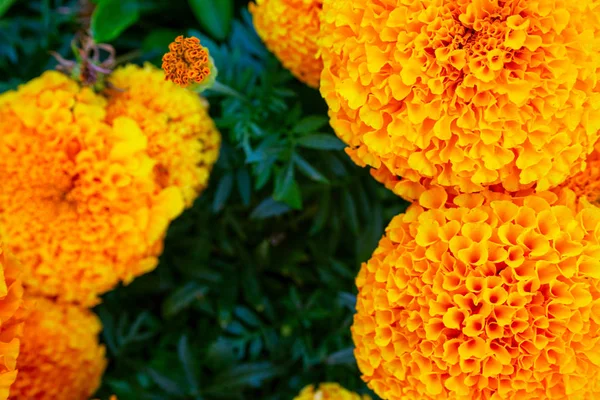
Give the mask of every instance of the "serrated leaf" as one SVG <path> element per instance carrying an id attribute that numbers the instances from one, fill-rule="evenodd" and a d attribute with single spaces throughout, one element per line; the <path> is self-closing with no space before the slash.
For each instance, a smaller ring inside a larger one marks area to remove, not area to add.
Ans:
<path id="1" fill-rule="evenodd" d="M 251 198 L 251 183 L 250 176 L 247 169 L 244 168 L 237 171 L 236 177 L 237 187 L 241 198 L 244 205 L 247 206 L 250 204 Z"/>
<path id="2" fill-rule="evenodd" d="M 187 336 L 183 335 L 180 339 L 178 343 L 178 355 L 183 367 L 186 377 L 186 379 L 191 388 L 194 392 L 198 392 L 199 390 L 197 379 L 198 370 L 195 364 L 195 358 L 192 356 L 188 341 Z"/>
<path id="3" fill-rule="evenodd" d="M 326 116 L 309 116 L 304 118 L 297 123 L 295 125 L 292 130 L 293 133 L 313 133 L 317 131 L 323 127 L 328 124 L 329 120 Z"/>
<path id="4" fill-rule="evenodd" d="M 286 213 L 290 211 L 290 207 L 283 203 L 275 201 L 274 199 L 269 197 L 261 202 L 253 211 L 250 216 L 251 219 L 263 219 L 267 218 L 281 215 Z"/>
<path id="5" fill-rule="evenodd" d="M 174 381 L 155 370 L 151 368 L 147 368 L 147 372 L 155 383 L 158 386 L 169 395 L 183 396 L 185 393 L 179 389 L 179 385 Z"/>
<path id="6" fill-rule="evenodd" d="M 204 286 L 200 286 L 197 282 L 188 282 L 181 287 L 172 292 L 163 303 L 162 308 L 163 315 L 167 318 L 171 318 L 189 306 L 195 301 L 201 298 L 206 294 L 208 289 Z"/>
<path id="7" fill-rule="evenodd" d="M 302 209 L 302 200 L 299 188 L 294 176 L 294 166 L 291 161 L 285 168 L 279 171 L 276 177 L 273 199 L 277 201 L 283 202 L 295 209 Z"/>
<path id="8" fill-rule="evenodd" d="M 343 150 L 346 146 L 343 142 L 336 137 L 332 135 L 326 134 L 316 133 L 300 137 L 297 141 L 297 144 L 303 147 L 322 150 Z"/>
<path id="9" fill-rule="evenodd" d="M 212 208 L 214 212 L 218 212 L 222 210 L 230 196 L 232 192 L 233 186 L 233 181 L 234 177 L 232 172 L 229 172 L 223 176 L 219 182 L 215 195 Z"/>
<path id="10" fill-rule="evenodd" d="M 306 160 L 296 153 L 295 152 L 292 158 L 299 170 L 311 179 L 317 182 L 329 184 L 329 180 L 322 174 L 316 169 L 306 161 Z"/>
<path id="11" fill-rule="evenodd" d="M 281 368 L 269 362 L 259 362 L 257 363 L 248 363 L 238 365 L 225 372 L 220 374 L 214 379 L 213 384 L 204 391 L 210 393 L 221 393 L 225 391 L 229 392 L 249 387 L 258 387 L 266 380 L 273 378 L 282 372 Z"/>
<path id="12" fill-rule="evenodd" d="M 343 197 L 343 203 L 344 215 L 346 216 L 346 220 L 353 234 L 357 236 L 359 229 L 358 214 L 357 216 L 356 206 L 353 198 L 349 191 L 344 191 L 342 195 Z"/>
<path id="13" fill-rule="evenodd" d="M 349 365 L 355 365 L 356 361 L 354 355 L 354 347 L 350 347 L 338 351 L 329 355 L 325 360 L 326 365 L 338 365 L 342 364 Z"/>
<path id="14" fill-rule="evenodd" d="M 91 22 L 91 29 L 94 40 L 98 43 L 110 42 L 118 37 L 123 31 L 136 22 L 139 18 L 139 12 L 138 5 L 136 0 L 104 0 L 97 5 L 92 15 Z"/>
<path id="15" fill-rule="evenodd" d="M 226 38 L 230 28 L 233 17 L 233 0 L 189 0 L 190 6 L 196 18 L 202 27 L 212 36 L 220 40 L 224 40 Z"/>
<path id="16" fill-rule="evenodd" d="M 259 318 L 252 311 L 245 307 L 240 306 L 235 308 L 234 315 L 237 317 L 249 326 L 256 327 L 260 326 L 261 322 Z"/>

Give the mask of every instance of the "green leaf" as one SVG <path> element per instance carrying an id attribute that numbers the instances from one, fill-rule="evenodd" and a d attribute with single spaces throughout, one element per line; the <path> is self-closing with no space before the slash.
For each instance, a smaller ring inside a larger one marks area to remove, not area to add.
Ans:
<path id="1" fill-rule="evenodd" d="M 244 168 L 237 171 L 236 178 L 238 191 L 244 205 L 247 206 L 250 204 L 251 198 L 251 183 L 250 176 L 247 169 Z"/>
<path id="2" fill-rule="evenodd" d="M 192 356 L 188 341 L 187 336 L 183 335 L 180 339 L 178 343 L 178 355 L 181 362 L 183 366 L 187 381 L 191 388 L 194 392 L 198 392 L 199 390 L 197 379 L 198 370 L 195 364 L 195 358 Z"/>
<path id="3" fill-rule="evenodd" d="M 316 133 L 308 135 L 302 137 L 297 140 L 298 145 L 308 148 L 323 150 L 340 150 L 345 148 L 346 146 L 343 142 L 333 135 Z"/>
<path id="4" fill-rule="evenodd" d="M 253 211 L 250 216 L 251 219 L 263 219 L 267 218 L 281 215 L 286 213 L 290 211 L 290 207 L 283 203 L 275 201 L 274 199 L 269 197 L 261 202 Z"/>
<path id="5" fill-rule="evenodd" d="M 168 52 L 168 46 L 174 39 L 179 33 L 177 31 L 170 29 L 156 29 L 148 34 L 143 40 L 141 49 L 146 53 L 150 52 L 154 52 L 162 57 L 162 54 Z"/>
<path id="6" fill-rule="evenodd" d="M 155 383 L 164 391 L 168 394 L 178 396 L 182 396 L 185 394 L 179 389 L 179 385 L 174 381 L 155 370 L 148 367 L 147 371 L 150 376 Z"/>
<path id="7" fill-rule="evenodd" d="M 233 17 L 233 0 L 189 0 L 189 3 L 196 18 L 202 27 L 204 29 L 212 36 L 219 40 L 223 40 L 226 38 L 230 28 Z"/>
<path id="8" fill-rule="evenodd" d="M 329 180 L 322 174 L 306 161 L 306 160 L 296 153 L 295 152 L 292 158 L 298 168 L 302 172 L 308 177 L 313 180 L 317 182 L 329 184 Z"/>
<path id="9" fill-rule="evenodd" d="M 10 7 L 16 0 L 0 0 L 0 17 L 1 17 L 7 12 Z"/>
<path id="10" fill-rule="evenodd" d="M 209 393 L 222 393 L 226 391 L 228 393 L 248 387 L 258 387 L 266 380 L 273 378 L 282 372 L 281 368 L 269 362 L 259 362 L 257 363 L 252 363 L 240 364 L 223 373 L 219 374 L 213 381 L 213 385 L 205 390 Z"/>
<path id="11" fill-rule="evenodd" d="M 218 212 L 222 210 L 231 194 L 233 186 L 233 172 L 229 172 L 224 176 L 222 177 L 217 188 L 212 207 L 214 212 Z"/>
<path id="12" fill-rule="evenodd" d="M 274 200 L 283 202 L 295 209 L 302 209 L 302 201 L 300 191 L 297 183 L 294 177 L 294 167 L 293 162 L 289 162 L 286 168 L 280 170 L 277 175 L 275 183 L 275 188 L 273 196 Z"/>
<path id="13" fill-rule="evenodd" d="M 98 43 L 110 42 L 118 37 L 126 29 L 139 20 L 139 12 L 138 5 L 136 0 L 103 0 L 98 5 L 93 12 L 91 20 L 91 28 L 94 40 Z"/>
<path id="14" fill-rule="evenodd" d="M 162 311 L 165 318 L 171 318 L 189 306 L 195 301 L 203 297 L 206 293 L 208 289 L 206 287 L 202 286 L 195 282 L 192 281 L 185 284 L 171 293 L 162 304 Z"/>
<path id="15" fill-rule="evenodd" d="M 329 120 L 326 116 L 309 116 L 304 118 L 296 124 L 292 130 L 293 133 L 312 133 L 318 130 L 328 124 Z"/>
<path id="16" fill-rule="evenodd" d="M 353 198 L 349 191 L 343 191 L 343 207 L 345 218 L 353 234 L 356 235 L 358 234 L 359 228 L 358 216 L 357 215 L 356 206 Z"/>
<path id="17" fill-rule="evenodd" d="M 350 365 L 354 365 L 356 362 L 354 355 L 354 347 L 350 347 L 338 351 L 334 353 L 329 355 L 325 360 L 325 364 L 330 365 L 337 365 L 341 364 Z"/>

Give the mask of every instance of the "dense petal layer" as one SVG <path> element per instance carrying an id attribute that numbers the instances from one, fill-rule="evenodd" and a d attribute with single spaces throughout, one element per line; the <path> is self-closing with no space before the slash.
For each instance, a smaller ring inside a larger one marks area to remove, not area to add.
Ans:
<path id="1" fill-rule="evenodd" d="M 250 3 L 250 11 L 253 15 L 254 27 L 267 46 L 278 58 L 286 68 L 290 70 L 297 78 L 312 87 L 318 87 L 323 64 L 318 54 L 317 39 L 320 25 L 319 18 L 322 7 L 323 0 L 256 0 L 256 3 Z"/>
<path id="2" fill-rule="evenodd" d="M 99 295 L 113 288 L 119 281 L 130 282 L 134 277 L 152 270 L 156 266 L 168 224 L 184 210 L 206 184 L 210 168 L 218 152 L 219 137 L 200 99 L 172 83 L 163 81 L 161 71 L 126 67 L 115 76 L 129 76 L 132 83 L 114 98 L 97 95 L 57 72 L 47 72 L 16 90 L 0 96 L 0 221 L 6 229 L 6 243 L 23 264 L 23 279 L 28 291 L 90 306 L 96 303 Z M 145 110 L 143 106 L 173 109 L 180 105 L 168 103 L 180 101 L 182 110 L 198 114 L 187 119 L 165 111 L 156 117 L 156 109 Z M 136 82 L 135 71 L 144 76 Z M 138 83 L 149 77 L 144 87 Z M 148 126 L 155 122 L 160 130 Z M 143 102 L 151 96 L 153 101 Z"/>
<path id="3" fill-rule="evenodd" d="M 106 366 L 105 348 L 98 343 L 98 336 L 102 328 L 100 321 L 92 312 L 79 306 L 60 303 L 40 297 L 27 298 L 29 311 L 25 324 L 20 355 L 17 361 L 19 372 L 17 378 L 10 391 L 10 399 L 15 400 L 88 400 L 100 384 L 100 380 Z"/>
<path id="4" fill-rule="evenodd" d="M 2 242 L 0 242 L 0 400 L 6 400 L 9 395 L 9 390 L 15 379 L 18 373 L 16 364 L 20 351 L 20 340 L 22 336 L 24 314 L 23 311 L 23 290 L 20 278 L 21 272 L 21 268 L 12 255 L 9 254 L 4 250 Z"/>
<path id="5" fill-rule="evenodd" d="M 537 400 L 541 399 L 592 400 L 600 397 L 600 318 L 598 312 L 600 301 L 600 208 L 591 205 L 584 199 L 578 202 L 572 191 L 518 193 L 514 198 L 506 194 L 486 192 L 448 197 L 438 188 L 424 192 L 420 201 L 392 220 L 371 259 L 363 264 L 356 281 L 359 291 L 352 333 L 356 347 L 355 355 L 364 380 L 384 400 Z"/>
<path id="6" fill-rule="evenodd" d="M 373 167 L 375 176 L 398 194 L 412 200 L 431 186 L 442 186 L 455 193 L 480 191 L 494 185 L 501 185 L 510 192 L 535 187 L 541 191 L 558 186 L 570 176 L 580 172 L 597 139 L 600 126 L 600 5 L 597 1 L 483 0 L 426 0 L 422 1 L 326 0 L 322 11 L 320 45 L 324 67 L 320 89 L 329 106 L 331 123 L 338 136 L 348 144 L 348 153 L 358 165 Z"/>

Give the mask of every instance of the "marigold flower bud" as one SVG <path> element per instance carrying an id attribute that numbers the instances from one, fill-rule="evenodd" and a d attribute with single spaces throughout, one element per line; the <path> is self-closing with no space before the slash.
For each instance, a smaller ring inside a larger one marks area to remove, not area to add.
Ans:
<path id="1" fill-rule="evenodd" d="M 213 82 L 216 77 L 216 71 L 207 49 L 200 44 L 200 40 L 195 37 L 185 38 L 180 35 L 169 46 L 169 51 L 162 57 L 162 68 L 165 74 L 165 80 L 171 81 L 184 88 L 193 84 L 205 86 Z"/>

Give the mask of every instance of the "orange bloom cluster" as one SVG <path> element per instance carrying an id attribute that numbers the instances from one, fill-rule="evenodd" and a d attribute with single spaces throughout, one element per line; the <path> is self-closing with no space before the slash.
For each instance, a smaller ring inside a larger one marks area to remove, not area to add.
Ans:
<path id="1" fill-rule="evenodd" d="M 162 59 L 162 68 L 165 74 L 165 79 L 173 82 L 182 87 L 186 87 L 193 83 L 202 84 L 211 74 L 212 64 L 207 49 L 200 44 L 200 40 L 195 37 L 185 38 L 179 35 L 169 46 L 169 52 L 164 55 Z"/>
<path id="2" fill-rule="evenodd" d="M 312 385 L 307 386 L 292 400 L 371 400 L 370 396 L 366 395 L 361 395 L 347 390 L 338 384 L 336 383 L 322 383 L 316 388 Z"/>
<path id="3" fill-rule="evenodd" d="M 20 278 L 20 268 L 12 256 L 6 253 L 0 241 L 0 400 L 5 400 L 8 398 L 11 385 L 17 376 L 17 358 L 20 352 L 20 339 L 22 335 L 22 317 L 23 290 Z"/>
<path id="4" fill-rule="evenodd" d="M 357 164 L 374 168 L 375 175 L 401 196 L 413 200 L 431 186 L 444 186 L 454 193 L 473 193 L 494 185 L 513 191 L 534 187 L 539 191 L 555 187 L 582 170 L 586 159 L 598 137 L 600 126 L 600 98 L 598 81 L 600 76 L 600 4 L 594 0 L 566 1 L 514 0 L 441 1 L 433 0 L 395 2 L 391 5 L 371 0 L 332 0 L 324 3 L 320 43 L 324 65 L 320 91 L 329 105 L 331 123 L 338 136 L 349 145 L 347 151 Z"/>
<path id="5" fill-rule="evenodd" d="M 10 389 L 10 400 L 88 400 L 100 385 L 100 380 L 106 366 L 105 348 L 98 343 L 98 335 L 102 327 L 99 319 L 90 311 L 75 305 L 58 303 L 41 297 L 28 298 L 29 314 L 26 319 L 20 354 L 17 363 L 19 371 L 15 382 Z"/>
<path id="6" fill-rule="evenodd" d="M 419 201 L 392 221 L 370 260 L 363 264 L 356 281 L 359 290 L 357 309 L 352 330 L 357 362 L 369 386 L 384 399 L 396 400 L 453 399 L 485 400 L 596 399 L 600 394 L 600 210 L 566 189 L 554 192 L 519 193 L 512 197 L 503 193 L 462 194 L 450 199 L 443 190 L 436 188 L 424 192 Z"/>
<path id="7" fill-rule="evenodd" d="M 106 98 L 96 94 L 57 72 L 48 72 L 13 91 L 0 96 L 0 174 L 3 184 L 0 194 L 0 223 L 5 227 L 7 247 L 23 262 L 25 284 L 30 292 L 88 306 L 97 303 L 99 294 L 111 289 L 120 281 L 128 282 L 155 267 L 169 222 L 179 215 L 205 185 L 210 166 L 216 157 L 219 138 L 201 100 L 171 83 L 158 79 L 160 71 L 127 67 L 115 73 L 114 85 L 121 83 L 119 77 L 129 77 L 132 82 L 121 95 Z M 154 114 L 149 122 L 166 129 L 160 132 L 148 127 L 142 105 L 148 105 Z M 179 105 L 183 110 L 198 114 L 186 119 L 172 110 Z M 145 86 L 134 79 L 137 72 L 147 79 Z M 173 126 L 168 126 L 171 116 L 176 120 Z M 204 158 L 200 153 L 205 150 L 209 153 Z"/>
<path id="8" fill-rule="evenodd" d="M 320 26 L 320 14 L 323 7 L 323 0 L 256 0 L 256 4 L 250 3 L 249 9 L 253 17 L 255 29 L 268 48 L 296 78 L 314 88 L 318 87 L 323 64 L 320 58 L 317 42 Z"/>
<path id="9" fill-rule="evenodd" d="M 221 141 L 221 137 L 208 113 L 208 103 L 195 93 L 180 88 L 163 79 L 163 72 L 149 64 L 142 67 L 131 65 L 118 69 L 110 75 L 109 81 L 117 90 L 110 91 L 110 99 L 106 108 L 107 114 L 107 121 L 111 123 L 120 117 L 128 117 L 135 121 L 148 139 L 147 152 L 156 163 L 154 167 L 157 179 L 162 188 L 177 187 L 182 191 L 185 203 L 189 207 L 200 193 L 206 188 L 212 167 L 218 158 Z"/>

